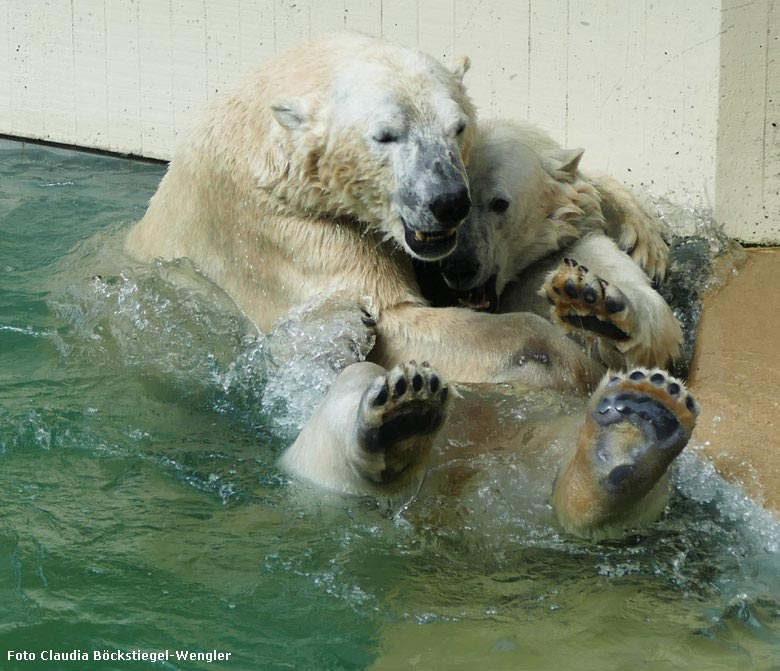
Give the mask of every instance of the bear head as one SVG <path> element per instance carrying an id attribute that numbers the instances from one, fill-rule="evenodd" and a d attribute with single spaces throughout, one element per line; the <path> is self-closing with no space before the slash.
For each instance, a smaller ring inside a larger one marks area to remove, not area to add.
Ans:
<path id="1" fill-rule="evenodd" d="M 455 248 L 457 228 L 471 210 L 471 200 L 465 168 L 475 128 L 475 111 L 461 83 L 469 62 L 463 58 L 451 70 L 421 52 L 368 38 L 353 38 L 358 46 L 330 68 L 328 84 L 314 94 L 280 100 L 272 106 L 274 118 L 287 132 L 291 152 L 298 152 L 305 167 L 299 174 L 318 190 L 317 215 L 350 217 L 394 240 L 413 257 L 426 260 L 442 258 Z"/>
<path id="2" fill-rule="evenodd" d="M 478 309 L 495 310 L 500 296 L 506 285 L 533 263 L 570 243 L 589 230 L 604 225 L 597 192 L 579 173 L 578 168 L 583 149 L 562 150 L 541 131 L 533 127 L 508 121 L 496 121 L 480 125 L 472 147 L 468 175 L 473 203 L 470 214 L 459 229 L 456 249 L 440 263 L 443 276 L 450 289 L 460 294 L 460 302 Z"/>

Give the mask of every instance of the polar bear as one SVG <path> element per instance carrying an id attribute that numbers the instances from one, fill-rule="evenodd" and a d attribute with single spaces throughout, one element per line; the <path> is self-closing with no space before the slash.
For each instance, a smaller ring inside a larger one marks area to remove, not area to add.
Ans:
<path id="1" fill-rule="evenodd" d="M 581 335 L 605 366 L 617 367 L 633 365 L 666 367 L 678 355 L 683 334 L 669 306 L 653 288 L 648 273 L 661 281 L 666 271 L 667 250 L 656 221 L 623 186 L 607 176 L 584 176 L 578 168 L 584 150 L 563 150 L 542 131 L 527 124 L 503 120 L 481 125 L 474 144 L 468 172 L 474 206 L 459 232 L 457 247 L 434 271 L 418 263 L 418 277 L 435 301 L 453 303 L 449 288 L 459 292 L 461 302 L 474 307 L 548 314 L 563 330 Z M 636 242 L 627 231 L 642 229 L 652 244 L 643 244 L 641 256 L 632 258 L 618 247 Z M 448 287 L 436 286 L 435 272 L 441 272 Z M 546 301 L 536 301 L 537 290 Z M 626 218 L 633 222 L 631 226 L 622 225 Z"/>
<path id="2" fill-rule="evenodd" d="M 411 259 L 430 261 L 444 257 L 456 247 L 458 226 L 472 208 L 466 168 L 475 132 L 475 112 L 461 82 L 469 61 L 459 61 L 451 71 L 423 53 L 364 36 L 342 34 L 305 44 L 272 60 L 229 95 L 215 102 L 189 135 L 184 137 L 143 219 L 127 234 L 127 252 L 140 259 L 188 257 L 198 270 L 225 290 L 249 319 L 264 332 L 292 309 L 319 299 L 370 311 L 364 322 L 377 339 L 369 360 L 347 366 L 281 462 L 294 475 L 334 491 L 398 498 L 413 491 L 424 475 L 434 441 L 445 422 L 451 395 L 446 379 L 468 382 L 517 381 L 535 387 L 583 391 L 596 388 L 604 371 L 548 321 L 529 313 L 495 315 L 429 306 L 416 282 Z M 576 492 L 629 489 L 640 498 L 663 477 L 642 454 L 673 454 L 686 442 L 693 418 L 680 384 L 605 379 L 593 402 L 598 402 L 580 441 L 590 456 L 606 454 L 626 474 L 618 483 L 573 459 L 570 469 L 587 474 L 562 478 L 574 491 L 557 499 L 572 527 L 602 525 L 609 514 L 591 522 Z M 643 473 L 640 487 L 628 472 Z"/>
<path id="3" fill-rule="evenodd" d="M 216 100 L 191 133 L 184 136 L 143 219 L 128 234 L 126 248 L 137 259 L 188 257 L 202 273 L 224 289 L 259 330 L 266 331 L 290 309 L 325 295 L 369 310 L 376 319 L 377 343 L 370 360 L 388 369 L 413 358 L 429 361 L 451 380 L 478 382 L 517 379 L 542 387 L 593 389 L 601 371 L 544 320 L 533 314 L 495 316 L 430 307 L 420 291 L 412 269 L 412 258 L 429 261 L 447 255 L 456 245 L 458 226 L 472 207 L 465 169 L 476 127 L 473 107 L 461 82 L 468 63 L 462 60 L 451 71 L 423 53 L 364 36 L 344 34 L 307 43 L 271 60 L 232 93 Z"/>

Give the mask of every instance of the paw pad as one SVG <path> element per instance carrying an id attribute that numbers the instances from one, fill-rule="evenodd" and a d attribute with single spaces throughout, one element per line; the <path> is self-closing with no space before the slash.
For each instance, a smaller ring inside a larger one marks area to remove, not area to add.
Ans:
<path id="1" fill-rule="evenodd" d="M 633 311 L 629 309 L 629 302 L 620 290 L 571 258 L 566 258 L 559 267 L 548 276 L 540 293 L 546 297 L 552 308 L 553 319 L 568 330 L 595 337 L 603 337 L 620 342 L 630 340 L 636 329 Z"/>
<path id="2" fill-rule="evenodd" d="M 378 407 L 383 405 L 388 402 L 389 396 L 389 392 L 386 381 L 379 388 L 376 393 L 371 403 L 374 407 Z"/>
<path id="3" fill-rule="evenodd" d="M 440 376 L 425 362 L 418 366 L 413 360 L 406 364 L 398 366 L 375 380 L 368 391 L 369 405 L 378 409 L 387 404 L 404 400 L 407 395 L 413 400 L 418 400 L 422 397 L 429 399 L 436 397 L 439 402 L 444 402 L 448 395 L 448 385 L 442 381 Z"/>
<path id="4" fill-rule="evenodd" d="M 414 392 L 418 392 L 422 389 L 423 381 L 422 377 L 418 372 L 412 377 L 412 385 Z"/>
<path id="5" fill-rule="evenodd" d="M 364 393 L 361 403 L 358 422 L 358 437 L 362 450 L 359 459 L 359 470 L 368 480 L 385 485 L 397 484 L 409 476 L 425 457 L 423 453 L 429 448 L 434 435 L 444 420 L 448 395 L 448 386 L 429 365 L 418 366 L 410 362 L 396 367 L 378 376 Z"/>
<path id="6" fill-rule="evenodd" d="M 690 431 L 699 412 L 699 405 L 682 382 L 659 370 L 650 370 L 637 368 L 625 373 L 611 374 L 602 384 L 603 390 L 596 408 L 596 418 L 598 423 L 610 423 L 610 412 L 622 415 L 635 414 L 644 420 L 666 422 L 672 421 L 672 416 Z"/>

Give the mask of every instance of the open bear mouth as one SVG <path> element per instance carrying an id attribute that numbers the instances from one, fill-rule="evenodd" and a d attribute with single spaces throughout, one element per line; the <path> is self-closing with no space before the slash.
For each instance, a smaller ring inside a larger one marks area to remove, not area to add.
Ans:
<path id="1" fill-rule="evenodd" d="M 482 286 L 467 290 L 460 290 L 454 289 L 448 285 L 441 263 L 423 261 L 414 259 L 413 265 L 418 283 L 425 298 L 433 305 L 437 307 L 467 307 L 476 311 L 485 312 L 497 312 L 499 305 L 499 297 L 496 291 L 497 276 L 493 275 Z"/>
<path id="2" fill-rule="evenodd" d="M 433 232 L 425 232 L 410 228 L 402 218 L 404 227 L 405 241 L 410 250 L 415 254 L 422 258 L 429 259 L 437 259 L 445 256 L 453 251 L 457 242 L 457 234 L 456 228 L 451 228 Z"/>
<path id="3" fill-rule="evenodd" d="M 463 306 L 476 311 L 495 313 L 498 309 L 499 303 L 499 297 L 496 291 L 496 284 L 497 276 L 493 274 L 483 285 L 474 288 L 466 292 L 458 292 L 458 303 Z"/>

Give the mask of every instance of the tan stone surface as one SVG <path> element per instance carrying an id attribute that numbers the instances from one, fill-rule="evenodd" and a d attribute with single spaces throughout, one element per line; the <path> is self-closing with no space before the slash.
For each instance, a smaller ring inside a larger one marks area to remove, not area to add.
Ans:
<path id="1" fill-rule="evenodd" d="M 748 492 L 766 507 L 780 510 L 780 248 L 749 250 L 744 266 L 716 293 L 705 298 L 689 381 L 703 409 L 693 439 L 694 444 L 706 444 L 705 453 L 713 459 L 723 474 L 744 484 Z"/>

